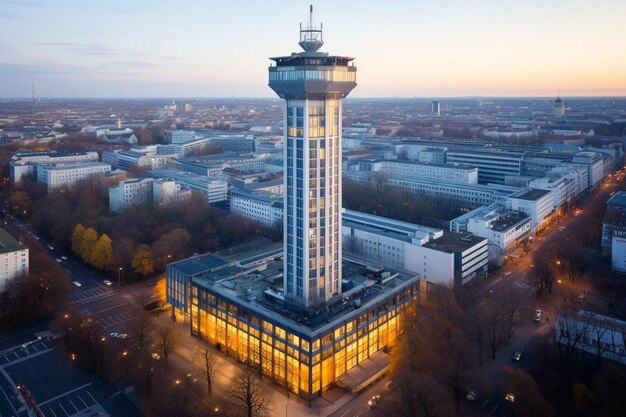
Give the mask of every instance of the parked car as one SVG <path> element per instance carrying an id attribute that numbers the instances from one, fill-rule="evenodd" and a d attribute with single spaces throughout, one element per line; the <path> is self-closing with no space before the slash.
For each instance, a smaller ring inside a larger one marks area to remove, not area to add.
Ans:
<path id="1" fill-rule="evenodd" d="M 521 351 L 517 351 L 513 354 L 512 359 L 517 362 L 518 362 L 522 360 L 523 355 Z"/>
<path id="2" fill-rule="evenodd" d="M 82 285 L 81 283 L 77 281 L 73 281 L 73 285 L 75 285 L 77 287 L 81 287 Z"/>
<path id="3" fill-rule="evenodd" d="M 56 258 L 56 262 L 59 263 L 63 262 L 62 261 L 62 259 L 58 258 Z"/>
<path id="4" fill-rule="evenodd" d="M 508 271 L 504 273 L 504 276 L 508 276 L 507 277 L 511 275 L 513 273 L 510 271 Z"/>
<path id="5" fill-rule="evenodd" d="M 103 280 L 103 283 L 108 286 L 111 286 L 112 285 L 111 281 L 107 280 Z"/>
<path id="6" fill-rule="evenodd" d="M 542 313 L 542 310 L 538 309 L 535 312 L 535 314 L 533 320 L 536 322 L 540 322 Z"/>
<path id="7" fill-rule="evenodd" d="M 515 403 L 515 395 L 512 393 L 507 393 L 505 396 L 505 400 L 513 403 L 514 401 Z"/>
<path id="8" fill-rule="evenodd" d="M 466 399 L 471 402 L 475 401 L 478 397 L 479 396 L 479 392 L 477 389 L 473 389 L 469 391 L 466 396 Z"/>
<path id="9" fill-rule="evenodd" d="M 67 257 L 65 256 L 61 256 L 62 261 L 63 260 L 67 260 Z"/>

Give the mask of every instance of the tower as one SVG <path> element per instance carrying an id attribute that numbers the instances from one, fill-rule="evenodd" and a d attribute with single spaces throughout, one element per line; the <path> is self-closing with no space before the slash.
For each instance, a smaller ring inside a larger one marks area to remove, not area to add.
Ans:
<path id="1" fill-rule="evenodd" d="M 565 107 L 563 102 L 560 98 L 560 93 L 557 97 L 553 106 L 553 116 L 556 117 L 563 117 L 565 113 Z"/>
<path id="2" fill-rule="evenodd" d="M 323 46 L 322 25 L 316 27 L 313 21 L 313 9 L 311 5 L 308 26 L 300 25 L 300 45 L 304 51 L 286 56 L 270 58 L 276 64 L 269 67 L 269 87 L 285 100 L 284 115 L 284 171 L 285 175 L 284 218 L 284 294 L 286 298 L 302 306 L 314 308 L 319 306 L 341 292 L 341 133 L 342 101 L 356 85 L 356 67 L 351 65 L 352 57 L 334 56 L 318 51 Z"/>

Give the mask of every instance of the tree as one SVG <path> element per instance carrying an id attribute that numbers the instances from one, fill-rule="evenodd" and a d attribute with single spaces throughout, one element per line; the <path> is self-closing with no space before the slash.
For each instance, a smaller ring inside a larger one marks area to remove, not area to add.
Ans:
<path id="1" fill-rule="evenodd" d="M 485 317 L 486 333 L 485 331 L 486 340 L 491 352 L 491 358 L 495 360 L 496 351 L 502 342 L 503 342 L 506 331 L 506 318 L 505 313 L 500 305 L 494 301 L 488 300 L 485 306 Z"/>
<path id="2" fill-rule="evenodd" d="M 269 415 L 270 407 L 270 399 L 265 387 L 259 379 L 255 370 L 249 367 L 244 367 L 238 369 L 234 377 L 229 393 L 234 405 L 238 410 L 241 417 L 263 417 Z"/>
<path id="3" fill-rule="evenodd" d="M 91 259 L 92 253 L 96 244 L 98 240 L 98 236 L 96 231 L 92 228 L 87 228 L 84 232 L 81 240 L 80 251 L 80 255 L 84 261 L 89 263 Z"/>
<path id="4" fill-rule="evenodd" d="M 81 247 L 84 234 L 86 229 L 81 223 L 75 225 L 71 238 L 71 249 L 75 254 L 80 255 L 81 253 Z"/>
<path id="5" fill-rule="evenodd" d="M 205 374 L 207 383 L 207 390 L 209 395 L 213 394 L 212 393 L 212 381 L 217 369 L 217 358 L 214 352 L 212 347 L 207 344 L 202 344 L 199 348 L 197 356 L 200 357 L 200 362 Z"/>
<path id="6" fill-rule="evenodd" d="M 140 275 L 145 279 L 146 276 L 153 273 L 154 267 L 152 253 L 150 247 L 146 245 L 139 245 L 136 250 L 131 263 L 131 267 L 133 268 L 134 272 Z"/>
<path id="7" fill-rule="evenodd" d="M 102 234 L 96 243 L 92 252 L 89 260 L 92 265 L 98 269 L 102 270 L 107 268 L 111 266 L 114 260 L 113 255 L 112 242 L 107 234 Z"/>
<path id="8" fill-rule="evenodd" d="M 174 329 L 171 327 L 163 326 L 158 329 L 157 336 L 157 345 L 162 353 L 165 360 L 167 362 L 169 356 L 172 352 L 177 341 Z"/>

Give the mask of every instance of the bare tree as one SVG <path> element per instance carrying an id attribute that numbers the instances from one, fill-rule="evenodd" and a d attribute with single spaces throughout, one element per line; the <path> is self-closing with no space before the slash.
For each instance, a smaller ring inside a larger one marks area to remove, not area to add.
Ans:
<path id="1" fill-rule="evenodd" d="M 505 314 L 501 306 L 497 303 L 492 301 L 488 301 L 485 306 L 485 320 L 486 330 L 485 334 L 487 343 L 490 349 L 492 359 L 495 359 L 496 351 L 503 341 L 507 326 L 506 325 L 506 319 Z"/>
<path id="2" fill-rule="evenodd" d="M 148 343 L 147 342 L 149 338 L 150 332 L 152 327 L 152 323 L 150 319 L 144 311 L 140 309 L 136 309 L 133 313 L 134 317 L 130 324 L 130 332 L 136 344 L 139 349 L 144 349 Z"/>
<path id="3" fill-rule="evenodd" d="M 233 382 L 229 394 L 239 412 L 242 417 L 263 417 L 269 415 L 270 407 L 270 400 L 263 384 L 257 376 L 255 370 L 249 367 L 244 367 L 239 369 L 233 378 Z"/>
<path id="4" fill-rule="evenodd" d="M 212 393 L 212 386 L 213 378 L 216 372 L 217 368 L 217 358 L 213 349 L 210 345 L 206 344 L 202 344 L 198 350 L 197 354 L 200 359 L 201 365 L 204 371 L 206 377 L 207 385 L 207 391 L 210 396 Z"/>
<path id="5" fill-rule="evenodd" d="M 157 344 L 166 361 L 167 361 L 169 356 L 172 352 L 176 342 L 175 332 L 173 328 L 168 326 L 163 326 L 158 329 L 157 336 Z"/>

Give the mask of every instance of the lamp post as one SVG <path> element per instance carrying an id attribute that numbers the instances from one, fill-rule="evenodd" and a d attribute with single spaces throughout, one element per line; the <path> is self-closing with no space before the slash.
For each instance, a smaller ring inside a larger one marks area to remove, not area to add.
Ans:
<path id="1" fill-rule="evenodd" d="M 118 288 L 121 288 L 121 273 L 123 268 L 121 267 L 119 267 L 118 272 Z"/>

